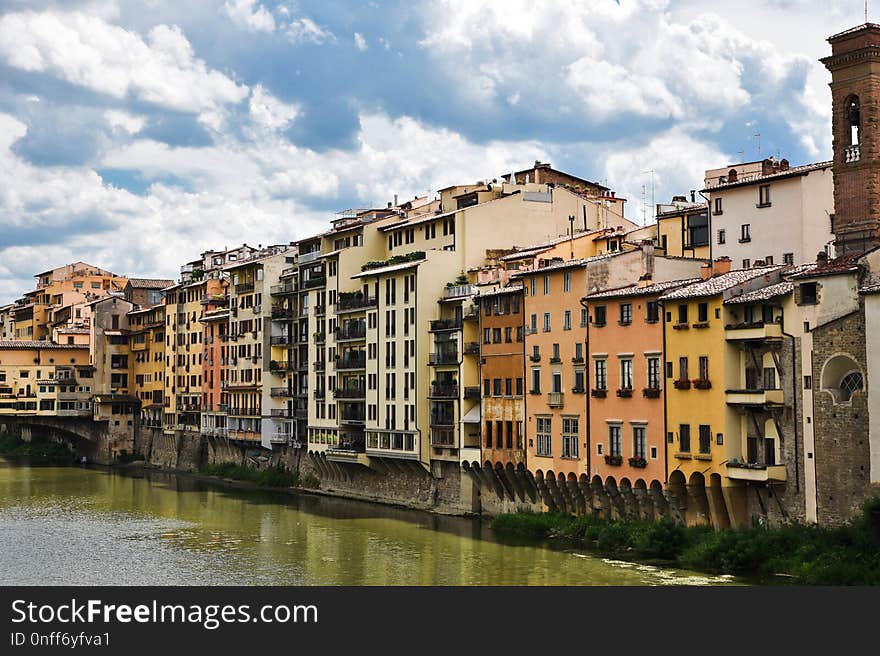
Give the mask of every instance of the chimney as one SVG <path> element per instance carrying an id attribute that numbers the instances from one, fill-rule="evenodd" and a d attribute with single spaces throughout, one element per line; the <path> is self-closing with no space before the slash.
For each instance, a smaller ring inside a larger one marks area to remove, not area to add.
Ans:
<path id="1" fill-rule="evenodd" d="M 697 202 L 695 200 L 695 190 L 690 190 L 690 192 L 691 202 L 693 203 Z"/>
<path id="2" fill-rule="evenodd" d="M 642 257 L 642 269 L 644 277 L 651 279 L 654 272 L 654 244 L 652 239 L 643 239 L 640 246 Z"/>
<path id="3" fill-rule="evenodd" d="M 713 273 L 713 268 L 710 263 L 706 263 L 700 266 L 700 278 L 704 281 L 708 280 L 712 277 Z"/>
<path id="4" fill-rule="evenodd" d="M 817 266 L 821 267 L 827 265 L 828 261 L 828 255 L 824 250 L 817 253 L 816 260 Z"/>
<path id="5" fill-rule="evenodd" d="M 713 275 L 722 275 L 730 272 L 731 268 L 731 259 L 725 255 L 720 257 L 716 258 L 712 266 Z"/>
<path id="6" fill-rule="evenodd" d="M 789 170 L 790 166 L 789 162 L 787 159 L 783 158 L 779 163 L 779 170 L 781 171 L 785 171 Z"/>
<path id="7" fill-rule="evenodd" d="M 394 194 L 394 206 L 397 206 L 398 204 L 398 194 Z"/>

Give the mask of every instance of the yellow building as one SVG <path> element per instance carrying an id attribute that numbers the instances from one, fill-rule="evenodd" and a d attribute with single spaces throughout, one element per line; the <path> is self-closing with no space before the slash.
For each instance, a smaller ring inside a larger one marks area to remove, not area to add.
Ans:
<path id="1" fill-rule="evenodd" d="M 61 345 L 43 341 L 9 340 L 0 342 L 0 415 L 27 415 L 91 416 L 91 391 L 92 369 L 89 364 L 89 350 L 87 346 Z"/>
<path id="2" fill-rule="evenodd" d="M 129 340 L 131 357 L 131 375 L 133 379 L 131 391 L 141 402 L 141 425 L 154 428 L 161 428 L 164 402 L 165 344 L 165 327 L 166 305 L 157 305 L 149 308 L 132 310 L 128 313 L 130 330 Z"/>
<path id="3" fill-rule="evenodd" d="M 726 465 L 732 458 L 742 458 L 742 419 L 736 401 L 728 391 L 742 389 L 742 354 L 735 341 L 727 341 L 726 326 L 730 323 L 723 304 L 727 299 L 779 282 L 781 266 L 730 271 L 730 260 L 721 260 L 702 267 L 702 281 L 668 292 L 659 298 L 664 316 L 668 488 L 674 504 L 684 520 L 690 524 L 710 523 L 717 528 L 739 523 L 730 490 L 740 484 L 729 477 Z"/>
<path id="4" fill-rule="evenodd" d="M 687 202 L 684 197 L 675 197 L 670 205 L 657 205 L 657 246 L 670 256 L 706 259 L 711 257 L 710 230 L 708 207 L 706 203 Z"/>

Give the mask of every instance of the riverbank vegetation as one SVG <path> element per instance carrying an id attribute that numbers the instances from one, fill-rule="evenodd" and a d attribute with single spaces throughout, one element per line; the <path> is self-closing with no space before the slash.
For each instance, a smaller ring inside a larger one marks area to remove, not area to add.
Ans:
<path id="1" fill-rule="evenodd" d="M 0 454 L 9 456 L 22 457 L 28 457 L 38 460 L 69 463 L 73 461 L 74 454 L 66 445 L 52 442 L 26 442 L 17 434 L 5 432 L 0 432 Z"/>
<path id="2" fill-rule="evenodd" d="M 781 576 L 800 584 L 831 585 L 880 585 L 880 497 L 867 501 L 861 516 L 849 524 L 835 528 L 795 525 L 767 528 L 761 526 L 715 531 L 707 527 L 684 527 L 667 518 L 654 522 L 631 520 L 606 520 L 596 516 L 574 516 L 555 513 L 517 513 L 498 516 L 492 523 L 493 530 L 500 535 L 567 541 L 588 548 L 606 556 L 630 560 L 657 561 L 689 569 L 742 576 L 765 580 Z"/>
<path id="3" fill-rule="evenodd" d="M 297 475 L 281 467 L 273 467 L 266 469 L 254 469 L 230 463 L 210 464 L 205 466 L 201 473 L 223 478 L 251 482 L 261 486 L 282 488 L 299 486 L 299 481 Z"/>

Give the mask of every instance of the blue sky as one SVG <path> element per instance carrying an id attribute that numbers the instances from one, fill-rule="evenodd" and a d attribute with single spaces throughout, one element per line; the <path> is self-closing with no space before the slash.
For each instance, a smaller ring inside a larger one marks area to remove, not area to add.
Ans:
<path id="1" fill-rule="evenodd" d="M 777 153 L 795 164 L 830 158 L 829 76 L 817 59 L 828 52 L 827 36 L 862 21 L 863 2 L 824 3 L 800 0 L 708 4 L 691 0 L 544 0 L 392 2 L 229 0 L 94 0 L 40 1 L 0 0 L 0 302 L 9 301 L 32 285 L 32 273 L 80 258 L 122 274 L 176 277 L 177 265 L 205 249 L 242 243 L 283 243 L 321 230 L 337 210 L 381 204 L 458 183 L 493 178 L 541 159 L 585 178 L 601 181 L 629 199 L 627 216 L 641 222 L 643 192 L 650 203 L 651 169 L 657 203 L 699 187 L 704 169 Z"/>

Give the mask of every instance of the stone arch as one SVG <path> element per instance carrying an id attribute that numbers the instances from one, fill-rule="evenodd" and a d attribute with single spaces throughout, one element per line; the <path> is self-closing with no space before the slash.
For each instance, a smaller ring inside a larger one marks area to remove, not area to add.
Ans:
<path id="1" fill-rule="evenodd" d="M 830 394 L 835 405 L 840 404 L 850 404 L 853 393 L 864 391 L 865 385 L 864 374 L 861 368 L 853 357 L 845 353 L 836 353 L 824 363 L 821 374 L 821 389 Z"/>
<path id="2" fill-rule="evenodd" d="M 689 500 L 687 517 L 686 517 L 688 525 L 711 524 L 708 495 L 707 493 L 705 476 L 700 472 L 693 472 L 688 479 L 687 488 Z"/>
<path id="3" fill-rule="evenodd" d="M 681 523 L 685 523 L 687 518 L 688 509 L 690 505 L 687 489 L 687 483 L 684 474 L 679 469 L 670 473 L 668 480 L 667 494 L 666 497 L 670 511 L 675 519 Z"/>
<path id="4" fill-rule="evenodd" d="M 712 523 L 713 527 L 717 529 L 729 528 L 731 525 L 731 519 L 726 504 L 722 489 L 722 476 L 718 473 L 711 473 L 709 479 L 709 486 L 707 492 L 709 500 Z"/>

